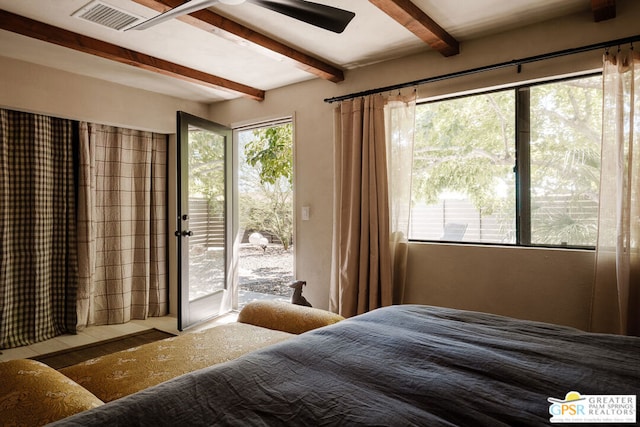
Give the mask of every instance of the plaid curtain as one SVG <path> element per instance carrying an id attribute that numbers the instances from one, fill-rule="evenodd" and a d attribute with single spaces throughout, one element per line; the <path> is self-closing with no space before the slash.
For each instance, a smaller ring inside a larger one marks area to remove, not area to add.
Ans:
<path id="1" fill-rule="evenodd" d="M 123 323 L 130 320 L 165 315 L 168 310 L 167 304 L 166 243 L 167 228 L 166 207 L 166 175 L 167 139 L 165 135 L 80 122 L 80 151 L 78 213 L 79 266 L 78 327 Z"/>
<path id="2" fill-rule="evenodd" d="M 8 348 L 36 343 L 66 332 L 75 332 L 77 276 L 73 150 L 73 121 L 39 115 L 0 109 L 0 348 Z"/>

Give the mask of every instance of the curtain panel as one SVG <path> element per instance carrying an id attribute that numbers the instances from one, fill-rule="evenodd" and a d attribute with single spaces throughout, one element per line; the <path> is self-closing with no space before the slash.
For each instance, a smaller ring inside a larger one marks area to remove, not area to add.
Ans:
<path id="1" fill-rule="evenodd" d="M 167 314 L 166 235 L 167 231 L 166 204 L 166 172 L 167 140 L 165 135 L 80 122 L 80 153 L 78 211 L 79 280 L 78 287 L 78 327 L 123 323 L 133 319 L 144 319 L 150 316 L 161 316 Z"/>
<path id="2" fill-rule="evenodd" d="M 385 107 L 385 122 L 387 149 L 388 179 L 390 211 L 390 241 L 392 270 L 393 304 L 403 304 L 405 287 L 408 252 L 408 239 L 410 220 L 411 204 L 415 123 L 416 90 L 409 96 L 399 95 L 388 98 Z"/>
<path id="3" fill-rule="evenodd" d="M 334 164 L 336 169 L 334 181 L 334 220 L 330 298 L 330 309 L 346 317 L 357 315 L 382 306 L 388 306 L 402 298 L 406 265 L 408 220 L 409 206 L 402 206 L 402 196 L 410 195 L 410 181 L 413 134 L 413 116 L 405 110 L 413 101 L 407 102 L 399 97 L 391 99 L 378 94 L 345 101 L 335 110 Z M 400 191 L 395 191 L 399 185 L 409 185 Z M 402 128 L 400 124 L 409 125 L 411 129 Z"/>
<path id="4" fill-rule="evenodd" d="M 598 234 L 596 253 L 596 270 L 591 313 L 591 329 L 596 332 L 640 335 L 640 141 L 640 55 L 631 49 L 605 54 L 603 68 L 603 123 Z"/>
<path id="5" fill-rule="evenodd" d="M 77 282 L 73 137 L 73 121 L 7 110 L 0 110 L 0 237 L 0 339 L 0 348 L 8 348 L 36 343 L 66 332 L 75 332 L 76 319 L 75 304 Z"/>

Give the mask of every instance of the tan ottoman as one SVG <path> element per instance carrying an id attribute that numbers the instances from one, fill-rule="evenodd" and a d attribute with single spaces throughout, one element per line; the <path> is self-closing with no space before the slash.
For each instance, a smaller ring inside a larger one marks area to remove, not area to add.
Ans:
<path id="1" fill-rule="evenodd" d="M 249 303 L 245 306 L 240 313 L 238 318 L 238 322 L 246 323 L 266 328 L 279 330 L 294 334 L 300 334 L 310 330 L 336 323 L 344 319 L 344 317 L 328 311 L 309 307 L 296 305 L 276 300 L 260 300 Z"/>

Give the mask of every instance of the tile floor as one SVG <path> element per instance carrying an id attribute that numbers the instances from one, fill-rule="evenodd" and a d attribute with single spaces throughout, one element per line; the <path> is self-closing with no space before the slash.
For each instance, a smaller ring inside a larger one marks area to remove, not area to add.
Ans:
<path id="1" fill-rule="evenodd" d="M 125 324 L 102 326 L 91 326 L 75 335 L 62 335 L 33 345 L 9 349 L 0 349 L 0 361 L 31 357 L 92 343 L 153 328 L 176 334 L 187 333 L 204 329 L 226 323 L 236 321 L 238 312 L 232 312 L 191 328 L 183 332 L 177 331 L 177 318 L 173 316 L 157 317 L 144 320 L 134 320 Z M 266 299 L 288 301 L 288 298 L 277 296 L 246 291 L 240 291 L 239 296 L 239 308 L 252 301 Z"/>
<path id="2" fill-rule="evenodd" d="M 39 355 L 84 345 L 133 333 L 148 329 L 155 328 L 176 334 L 188 333 L 208 328 L 222 324 L 236 321 L 238 312 L 231 312 L 189 329 L 183 332 L 177 331 L 177 320 L 175 316 L 156 317 L 143 320 L 133 320 L 125 324 L 102 326 L 90 326 L 75 335 L 62 335 L 33 345 L 9 349 L 0 350 L 0 361 L 33 357 Z"/>

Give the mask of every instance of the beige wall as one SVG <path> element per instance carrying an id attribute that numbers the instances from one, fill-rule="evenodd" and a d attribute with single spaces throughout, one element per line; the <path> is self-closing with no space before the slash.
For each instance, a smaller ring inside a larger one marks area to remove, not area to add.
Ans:
<path id="1" fill-rule="evenodd" d="M 0 56 L 0 106 L 7 108 L 58 117 L 163 133 L 175 133 L 176 125 L 176 111 L 180 110 L 202 116 L 207 115 L 207 105 L 158 94 L 46 67 Z"/>
<path id="2" fill-rule="evenodd" d="M 0 56 L 0 107 L 59 117 L 169 134 L 174 134 L 176 130 L 176 111 L 180 110 L 202 117 L 207 115 L 208 108 L 206 104 L 189 101 L 107 82 L 100 80 Z M 170 251 L 170 313 L 177 313 L 176 239 L 169 239 Z M 169 229 L 176 230 L 176 172 L 174 168 L 169 171 L 169 198 L 170 202 Z M 175 148 L 175 136 L 170 137 L 169 165 L 176 165 Z"/>
<path id="3" fill-rule="evenodd" d="M 618 0 L 618 18 L 595 24 L 591 15 L 587 13 L 470 42 L 462 40 L 460 55 L 448 59 L 431 52 L 347 72 L 346 81 L 338 84 L 315 80 L 267 92 L 264 102 L 241 99 L 207 106 L 10 59 L 0 57 L 0 106 L 56 116 L 168 133 L 176 132 L 175 111 L 181 110 L 228 125 L 242 124 L 291 115 L 295 116 L 296 254 L 297 277 L 308 280 L 305 296 L 317 307 L 328 307 L 332 219 L 333 136 L 332 105 L 322 102 L 325 98 L 540 54 L 640 34 L 640 2 L 633 0 Z M 591 252 L 426 244 L 412 244 L 410 250 L 407 301 L 472 309 L 586 327 L 594 256 Z M 512 68 L 442 82 L 418 88 L 422 98 L 552 75 L 599 68 L 602 52 L 597 51 L 523 66 L 520 75 Z M 311 206 L 310 221 L 299 221 L 300 206 Z"/>
<path id="4" fill-rule="evenodd" d="M 321 94 L 334 84 L 322 81 L 313 81 L 305 85 L 305 95 L 307 88 L 313 87 L 314 97 L 299 96 L 300 87 L 292 86 L 276 91 L 267 93 L 267 101 L 261 103 L 249 100 L 240 100 L 234 103 L 225 103 L 220 110 L 214 105 L 211 109 L 210 119 L 219 123 L 232 126 L 236 123 L 253 118 L 257 121 L 267 119 L 294 115 L 294 146 L 295 168 L 294 185 L 296 189 L 295 199 L 296 223 L 295 237 L 296 249 L 295 263 L 296 277 L 307 281 L 304 293 L 314 306 L 328 308 L 328 293 L 331 246 L 333 157 L 332 146 L 332 107 L 322 101 Z M 310 220 L 300 221 L 300 206 L 310 206 Z"/>
<path id="5" fill-rule="evenodd" d="M 417 303 L 488 312 L 516 317 L 549 322 L 587 329 L 589 324 L 589 312 L 595 259 L 593 251 L 566 250 L 535 248 L 517 248 L 465 245 L 452 245 L 420 243 L 410 245 L 409 258 L 408 286 L 405 295 L 405 303 Z"/>
<path id="6" fill-rule="evenodd" d="M 295 114 L 296 248 L 296 276 L 309 282 L 304 293 L 315 307 L 328 307 L 332 224 L 332 180 L 333 174 L 332 131 L 332 106 L 322 101 L 326 98 L 541 54 L 640 34 L 640 25 L 635 17 L 640 16 L 640 2 L 618 1 L 618 19 L 594 24 L 592 15 L 587 13 L 470 42 L 462 41 L 460 56 L 445 58 L 431 52 L 347 72 L 345 81 L 338 84 L 315 80 L 268 92 L 264 102 L 243 99 L 214 104 L 210 108 L 209 119 L 229 125 Z M 408 282 L 405 302 L 430 304 L 471 309 L 587 328 L 594 260 L 592 252 L 477 246 L 461 246 L 413 243 L 410 247 Z M 600 68 L 602 51 L 593 52 L 524 65 L 520 74 L 514 67 L 423 86 L 417 91 L 422 98 L 556 75 L 593 70 Z M 311 206 L 311 220 L 300 221 L 300 206 Z"/>

